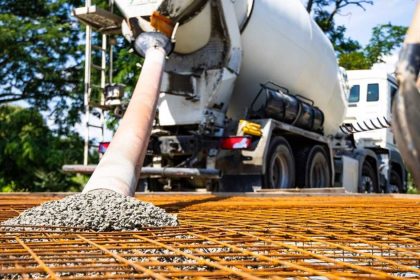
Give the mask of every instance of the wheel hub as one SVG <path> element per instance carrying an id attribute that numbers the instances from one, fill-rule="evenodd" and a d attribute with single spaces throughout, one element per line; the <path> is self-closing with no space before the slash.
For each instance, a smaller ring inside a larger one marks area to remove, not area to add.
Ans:
<path id="1" fill-rule="evenodd" d="M 374 183 L 371 177 L 369 176 L 362 176 L 361 181 L 362 189 L 363 187 L 362 191 L 365 192 L 371 193 L 375 191 L 373 189 Z"/>
<path id="2" fill-rule="evenodd" d="M 288 186 L 289 182 L 289 168 L 287 162 L 287 161 L 284 156 L 280 155 L 277 155 L 272 162 L 271 169 L 272 170 L 271 177 L 271 185 L 276 187 L 279 188 L 285 188 Z"/>
<path id="3" fill-rule="evenodd" d="M 311 167 L 309 177 L 310 183 L 309 181 L 309 186 L 316 188 L 324 187 L 328 186 L 329 182 L 329 172 L 327 164 L 328 164 L 325 159 L 325 158 L 322 153 L 317 153 L 313 159 L 311 165 Z"/>

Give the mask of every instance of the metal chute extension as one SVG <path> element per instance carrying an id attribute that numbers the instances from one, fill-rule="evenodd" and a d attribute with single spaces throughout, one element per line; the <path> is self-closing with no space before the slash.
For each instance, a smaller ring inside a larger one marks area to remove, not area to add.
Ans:
<path id="1" fill-rule="evenodd" d="M 170 44 L 169 38 L 162 33 L 154 32 L 141 33 L 136 40 L 136 47 L 137 51 L 144 54 L 145 58 L 143 68 L 124 116 L 121 121 L 117 131 L 109 147 L 83 190 L 84 193 L 94 190 L 103 189 L 108 189 L 126 195 L 133 196 L 135 192 L 141 168 L 143 164 L 150 135 L 157 104 L 162 75 L 165 63 L 165 58 L 168 53 Z"/>

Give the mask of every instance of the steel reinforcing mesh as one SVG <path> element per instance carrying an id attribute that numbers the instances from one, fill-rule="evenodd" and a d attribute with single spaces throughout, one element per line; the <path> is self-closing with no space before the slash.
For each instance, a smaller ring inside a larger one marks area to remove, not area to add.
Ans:
<path id="1" fill-rule="evenodd" d="M 323 279 L 364 278 L 377 279 L 420 278 L 420 198 L 395 198 L 391 196 L 295 196 L 291 195 L 276 197 L 221 197 L 209 195 L 146 195 L 138 198 L 164 208 L 169 212 L 178 214 L 180 227 L 152 228 L 136 232 L 91 232 L 76 228 L 33 228 L 23 231 L 12 228 L 0 228 L 0 279 L 19 279 L 38 278 L 61 279 L 169 279 L 208 278 L 212 279 L 235 278 L 255 279 L 266 278 Z M 35 195 L 2 195 L 0 199 L 0 221 L 16 216 L 25 209 L 61 196 Z"/>

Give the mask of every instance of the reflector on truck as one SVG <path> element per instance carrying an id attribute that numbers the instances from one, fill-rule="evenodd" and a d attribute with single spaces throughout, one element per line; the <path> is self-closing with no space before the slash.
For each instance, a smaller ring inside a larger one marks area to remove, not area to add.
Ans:
<path id="1" fill-rule="evenodd" d="M 237 150 L 246 149 L 250 148 L 252 142 L 251 137 L 245 136 L 235 136 L 231 137 L 223 138 L 220 143 L 220 147 L 221 149 L 232 150 Z"/>
<path id="2" fill-rule="evenodd" d="M 98 151 L 100 154 L 104 154 L 108 148 L 108 147 L 110 143 L 111 142 L 100 142 L 99 144 Z"/>

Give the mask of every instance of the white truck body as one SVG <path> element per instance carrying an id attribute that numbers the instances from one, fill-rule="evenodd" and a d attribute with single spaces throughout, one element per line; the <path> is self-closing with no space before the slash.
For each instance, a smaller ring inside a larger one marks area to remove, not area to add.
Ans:
<path id="1" fill-rule="evenodd" d="M 393 100 L 396 96 L 398 87 L 395 77 L 385 71 L 375 70 L 354 70 L 352 71 L 347 71 L 350 89 L 349 98 L 349 106 L 345 120 L 346 123 L 359 123 L 364 126 L 363 121 L 372 126 L 370 120 L 374 121 L 377 126 L 378 116 L 383 123 L 385 119 L 391 121 L 392 117 L 392 108 Z M 391 128 L 386 128 L 357 133 L 354 136 L 357 145 L 374 145 L 390 149 L 396 149 L 394 137 Z"/>
<path id="2" fill-rule="evenodd" d="M 243 52 L 243 61 L 241 71 L 236 83 L 230 111 L 235 117 L 243 117 L 243 112 L 258 91 L 261 83 L 271 81 L 287 88 L 293 93 L 301 95 L 314 101 L 315 105 L 321 109 L 325 115 L 324 128 L 325 135 L 335 135 L 345 115 L 347 103 L 344 89 L 340 81 L 340 75 L 334 51 L 330 42 L 308 14 L 300 1 L 288 1 L 267 0 L 263 1 L 254 1 L 254 7 L 248 23 L 241 35 Z"/>

